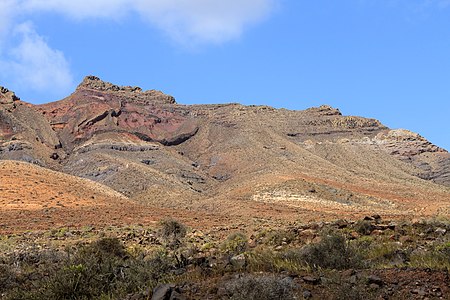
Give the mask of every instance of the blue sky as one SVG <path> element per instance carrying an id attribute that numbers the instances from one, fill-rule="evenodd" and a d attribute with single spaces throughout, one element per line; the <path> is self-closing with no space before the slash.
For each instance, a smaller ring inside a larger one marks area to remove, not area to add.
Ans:
<path id="1" fill-rule="evenodd" d="M 178 102 L 184 104 L 238 102 L 245 104 L 261 104 L 292 109 L 301 109 L 326 104 L 340 108 L 345 115 L 359 115 L 378 119 L 391 128 L 405 128 L 419 133 L 438 145 L 450 150 L 450 100 L 450 0 L 318 0 L 314 1 L 292 0 L 154 0 L 0 0 L 0 84 L 13 90 L 24 100 L 35 104 L 61 99 L 72 91 L 85 75 L 92 74 L 120 85 L 138 85 L 145 89 L 158 89 L 175 96 Z"/>

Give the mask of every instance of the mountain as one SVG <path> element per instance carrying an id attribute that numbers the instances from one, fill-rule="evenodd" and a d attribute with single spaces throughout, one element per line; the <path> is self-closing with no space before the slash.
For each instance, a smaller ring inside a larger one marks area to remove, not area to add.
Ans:
<path id="1" fill-rule="evenodd" d="M 301 111 L 294 111 L 263 106 L 246 106 L 234 103 L 217 105 L 178 105 L 173 97 L 156 90 L 144 91 L 138 87 L 118 86 L 88 75 L 71 96 L 56 102 L 40 105 L 33 105 L 22 101 L 12 92 L 2 87 L 0 95 L 0 159 L 23 161 L 62 173 L 84 178 L 102 184 L 119 193 L 135 204 L 169 209 L 207 213 L 220 218 L 248 222 L 249 218 L 292 220 L 300 218 L 337 217 L 374 213 L 396 216 L 450 214 L 450 154 L 417 134 L 406 130 L 391 130 L 375 119 L 343 115 L 338 109 L 325 105 Z"/>

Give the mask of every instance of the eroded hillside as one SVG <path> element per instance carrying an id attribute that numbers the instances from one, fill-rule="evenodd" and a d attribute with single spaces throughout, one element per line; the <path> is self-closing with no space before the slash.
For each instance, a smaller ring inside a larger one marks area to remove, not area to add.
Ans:
<path id="1" fill-rule="evenodd" d="M 156 90 L 144 91 L 137 87 L 121 87 L 88 75 L 69 98 L 42 105 L 32 105 L 19 100 L 12 92 L 3 88 L 0 97 L 0 158 L 6 160 L 19 160 L 29 162 L 57 171 L 92 180 L 107 186 L 136 203 L 175 210 L 180 209 L 228 216 L 237 220 L 252 217 L 288 219 L 301 213 L 317 216 L 356 215 L 374 212 L 390 215 L 421 215 L 448 214 L 450 205 L 450 154 L 419 135 L 406 130 L 391 130 L 376 120 L 352 116 L 345 116 L 337 109 L 325 105 L 301 111 L 279 110 L 265 106 L 245 106 L 238 104 L 210 105 L 179 105 L 174 98 Z"/>

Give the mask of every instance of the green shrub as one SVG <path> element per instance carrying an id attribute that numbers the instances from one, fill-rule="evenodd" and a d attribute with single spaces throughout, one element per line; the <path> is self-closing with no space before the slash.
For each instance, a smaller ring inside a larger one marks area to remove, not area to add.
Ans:
<path id="1" fill-rule="evenodd" d="M 410 260 L 410 266 L 414 267 L 423 268 L 430 268 L 436 270 L 440 270 L 445 269 L 450 272 L 450 242 L 448 242 L 443 244 L 437 245 L 431 249 L 427 250 L 418 251 L 412 254 Z"/>
<path id="2" fill-rule="evenodd" d="M 123 244 L 119 239 L 112 237 L 105 237 L 107 238 L 102 238 L 94 242 L 83 248 L 79 254 L 87 256 L 92 255 L 97 258 L 105 256 L 109 256 L 121 258 L 126 257 L 127 253 Z"/>
<path id="3" fill-rule="evenodd" d="M 168 219 L 161 221 L 161 224 L 160 235 L 164 242 L 166 242 L 168 247 L 174 248 L 180 245 L 182 240 L 186 235 L 187 231 L 186 226 L 179 222 L 179 221 L 172 219 Z"/>
<path id="4" fill-rule="evenodd" d="M 379 242 L 373 244 L 368 247 L 364 248 L 363 252 L 365 257 L 368 261 L 371 267 L 379 268 L 380 267 L 384 267 L 401 266 L 405 264 L 409 259 L 409 252 L 402 250 L 397 242 L 383 242 L 379 241 Z"/>
<path id="5" fill-rule="evenodd" d="M 325 233 L 322 237 L 321 241 L 317 243 L 305 246 L 300 253 L 301 259 L 308 265 L 313 268 L 343 269 L 358 268 L 363 265 L 361 256 L 355 247 L 354 247 L 347 241 L 343 235 L 331 232 L 332 233 Z"/>
<path id="6" fill-rule="evenodd" d="M 354 229 L 357 232 L 362 235 L 368 235 L 374 230 L 374 226 L 373 225 L 370 221 L 364 220 L 360 221 L 359 221 L 355 224 Z"/>
<path id="7" fill-rule="evenodd" d="M 298 250 L 288 250 L 284 252 L 276 252 L 270 249 L 256 249 L 246 254 L 248 265 L 248 270 L 252 272 L 260 272 L 260 271 L 273 273 L 288 272 L 293 273 L 297 273 L 303 270 L 307 269 L 304 262 L 300 256 Z"/>
<path id="8" fill-rule="evenodd" d="M 242 233 L 234 233 L 230 235 L 229 235 L 226 240 L 222 243 L 221 247 L 221 250 L 227 254 L 232 255 L 237 255 L 242 253 L 246 251 L 248 247 L 248 240 L 246 236 Z"/>
<path id="9" fill-rule="evenodd" d="M 80 247 L 64 260 L 53 266 L 49 261 L 40 261 L 46 268 L 41 270 L 37 265 L 33 265 L 34 271 L 31 284 L 28 288 L 24 285 L 14 291 L 10 291 L 6 299 L 40 299 L 53 300 L 116 299 L 124 299 L 127 295 L 134 294 L 150 290 L 160 283 L 171 277 L 171 273 L 174 268 L 174 261 L 166 255 L 166 251 L 159 251 L 152 254 L 129 256 L 120 241 L 114 238 L 103 238 L 88 245 Z"/>
<path id="10" fill-rule="evenodd" d="M 286 230 L 275 230 L 268 233 L 265 240 L 267 244 L 275 246 L 278 246 L 283 244 L 283 242 L 287 244 L 292 242 L 295 238 L 293 233 Z"/>
<path id="11" fill-rule="evenodd" d="M 296 287 L 289 277 L 284 278 L 272 276 L 259 276 L 247 275 L 229 282 L 225 286 L 225 290 L 228 297 L 233 300 L 265 300 L 269 299 L 278 300 L 276 299 L 285 300 L 296 299 L 294 292 Z"/>

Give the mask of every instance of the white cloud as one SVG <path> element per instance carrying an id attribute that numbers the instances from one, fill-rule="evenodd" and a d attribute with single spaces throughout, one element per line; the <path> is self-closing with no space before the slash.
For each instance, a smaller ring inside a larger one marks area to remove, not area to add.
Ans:
<path id="1" fill-rule="evenodd" d="M 22 0 L 21 5 L 21 9 L 27 13 L 32 13 L 38 11 L 47 11 L 61 13 L 74 19 L 95 18 L 105 18 L 116 19 L 127 13 L 130 9 L 134 0 L 58 0 Z"/>
<path id="2" fill-rule="evenodd" d="M 9 81 L 19 82 L 28 87 L 40 90 L 50 88 L 64 90 L 71 84 L 72 78 L 67 61 L 62 52 L 54 49 L 29 24 L 21 26 L 17 23 L 29 19 L 34 13 L 49 13 L 60 14 L 72 19 L 79 21 L 86 19 L 122 20 L 128 17 L 138 16 L 167 35 L 176 42 L 190 47 L 209 43 L 220 44 L 240 37 L 248 26 L 261 21 L 268 16 L 280 0 L 0 0 L 0 78 L 9 78 Z"/>
<path id="3" fill-rule="evenodd" d="M 5 35 L 9 32 L 10 28 L 15 16 L 15 14 L 17 10 L 17 5 L 16 0 L 2 0 L 0 11 L 0 46 L 5 38 Z M 1 46 L 0 49 L 1 51 Z"/>
<path id="4" fill-rule="evenodd" d="M 61 51 L 55 50 L 49 47 L 44 38 L 38 35 L 30 23 L 18 24 L 14 29 L 13 35 L 18 37 L 18 44 L 3 55 L 4 57 L 0 63 L 0 71 L 3 77 L 12 78 L 15 83 L 21 86 L 41 91 L 51 91 L 56 92 L 61 91 L 65 91 L 72 86 L 73 81 L 68 62 Z"/>
<path id="5" fill-rule="evenodd" d="M 167 0 L 163 1 L 153 0 L 135 0 L 135 9 L 146 19 L 167 33 L 174 39 L 179 42 L 186 43 L 222 43 L 239 37 L 247 26 L 258 22 L 265 18 L 275 7 L 276 1 L 272 0 L 189 0 Z"/>
<path id="6" fill-rule="evenodd" d="M 80 20 L 86 18 L 95 18 L 118 19 L 132 12 L 136 13 L 168 34 L 172 38 L 179 42 L 185 43 L 189 41 L 204 43 L 221 43 L 239 37 L 247 26 L 262 20 L 272 11 L 279 0 L 147 0 L 79 0 L 75 1 L 61 0 L 22 0 L 21 5 L 23 11 L 31 13 L 37 11 L 49 11 L 63 14 L 72 18 Z"/>

